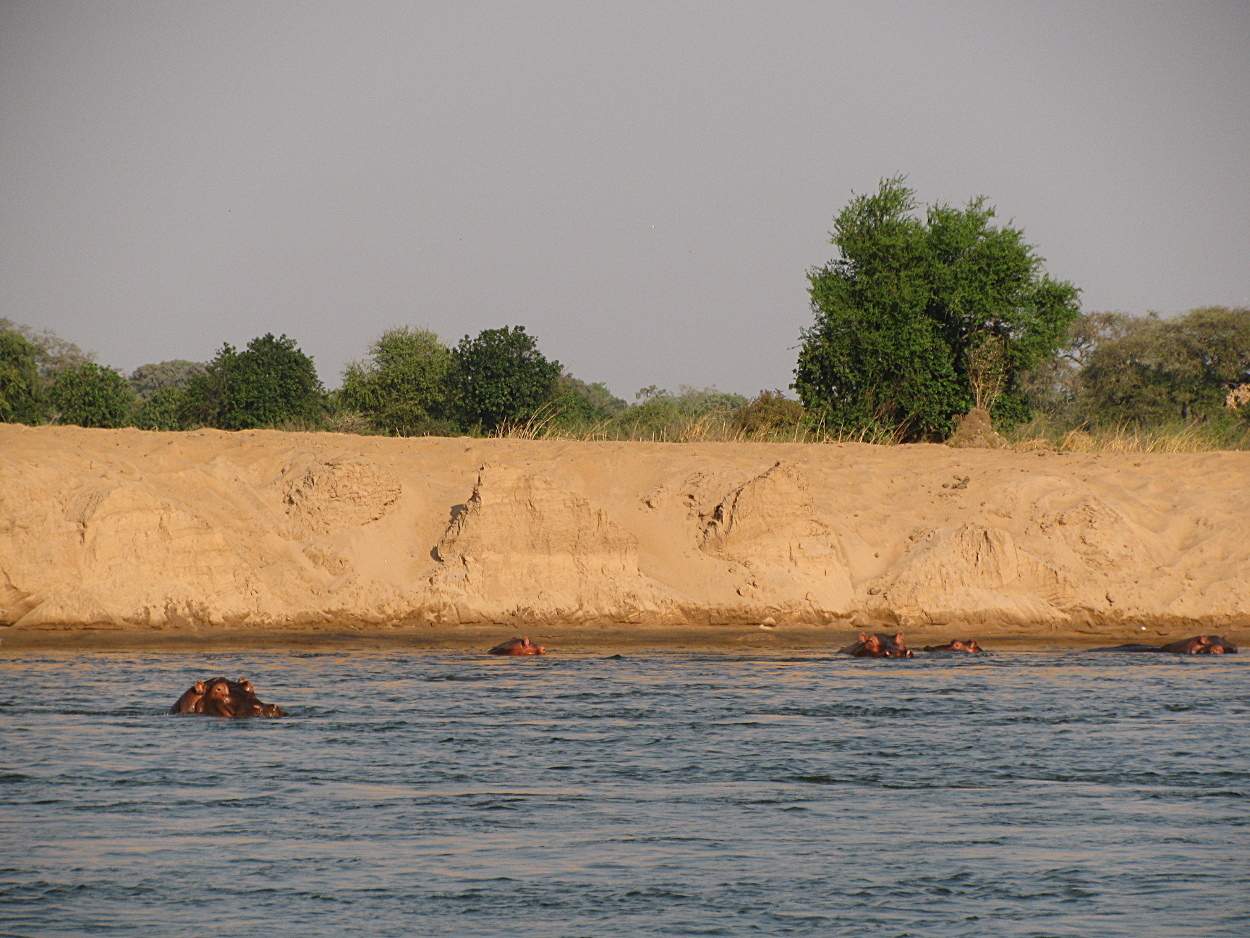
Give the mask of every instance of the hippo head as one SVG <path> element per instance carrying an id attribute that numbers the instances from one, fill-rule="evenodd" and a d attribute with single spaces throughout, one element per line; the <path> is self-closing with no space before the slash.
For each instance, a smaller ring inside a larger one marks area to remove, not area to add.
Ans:
<path id="1" fill-rule="evenodd" d="M 1196 653 L 1205 654 L 1237 654 L 1238 650 L 1236 645 L 1220 636 L 1210 636 L 1208 639 L 1208 644 Z"/>
<path id="2" fill-rule="evenodd" d="M 880 635 L 868 635 L 864 633 L 860 633 L 859 638 L 859 642 L 863 654 L 874 657 L 885 656 L 886 652 L 884 643 Z"/>
<path id="3" fill-rule="evenodd" d="M 913 653 L 906 647 L 903 633 L 901 631 L 892 636 L 877 636 L 884 639 L 884 657 L 906 658 L 913 657 Z"/>
<path id="4" fill-rule="evenodd" d="M 235 682 L 220 677 L 197 681 L 171 708 L 171 713 L 195 713 L 220 717 L 244 717 L 255 716 L 276 717 L 285 716 L 285 712 L 279 707 L 264 703 L 256 697 L 253 684 L 244 677 Z"/>
<path id="5" fill-rule="evenodd" d="M 1204 650 L 1212 643 L 1209 635 L 1199 635 L 1190 638 L 1169 643 L 1160 646 L 1159 651 L 1177 654 L 1197 654 L 1208 653 Z"/>
<path id="6" fill-rule="evenodd" d="M 902 633 L 898 632 L 893 636 L 881 633 L 874 634 L 860 633 L 858 643 L 842 651 L 856 657 L 893 657 L 898 658 L 913 657 L 912 652 L 906 648 Z"/>
<path id="7" fill-rule="evenodd" d="M 490 649 L 489 654 L 508 656 L 531 656 L 544 655 L 546 650 L 544 646 L 532 643 L 528 637 L 517 637 L 504 642 Z"/>

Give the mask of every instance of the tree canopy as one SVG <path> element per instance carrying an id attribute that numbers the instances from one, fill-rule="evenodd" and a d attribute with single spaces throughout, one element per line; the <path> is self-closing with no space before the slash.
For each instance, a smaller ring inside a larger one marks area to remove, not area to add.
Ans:
<path id="1" fill-rule="evenodd" d="M 555 397 L 562 369 L 559 362 L 547 360 L 539 350 L 535 339 L 526 333 L 524 327 L 506 327 L 484 330 L 474 339 L 466 335 L 452 351 L 453 367 L 450 375 L 455 408 L 461 424 L 466 428 L 479 427 L 488 432 L 527 421 Z"/>
<path id="2" fill-rule="evenodd" d="M 161 390 L 169 388 L 185 389 L 195 377 L 206 373 L 206 367 L 203 363 L 179 359 L 139 366 L 133 371 L 128 380 L 139 401 L 145 401 Z"/>
<path id="3" fill-rule="evenodd" d="M 617 397 L 602 383 L 587 383 L 564 372 L 559 378 L 556 392 L 551 404 L 557 422 L 566 426 L 590 426 L 602 423 L 622 414 L 628 406 L 625 401 Z"/>
<path id="4" fill-rule="evenodd" d="M 451 390 L 447 381 L 452 365 L 452 353 L 432 331 L 403 327 L 385 331 L 370 347 L 366 361 L 349 363 L 343 374 L 343 384 L 338 396 L 341 404 L 364 415 L 375 430 L 405 436 L 436 432 L 447 429 L 451 408 Z"/>
<path id="5" fill-rule="evenodd" d="M 1019 229 L 991 224 L 996 212 L 979 197 L 962 210 L 942 204 L 930 206 L 921 220 L 914 194 L 900 177 L 883 180 L 876 193 L 855 197 L 836 218 L 831 240 L 842 256 L 808 273 L 815 324 L 803 333 L 795 385 L 804 406 L 833 425 L 852 430 L 885 430 L 900 440 L 940 439 L 950 432 L 953 417 L 978 403 L 1008 423 L 1027 418 L 1028 406 L 1021 384 L 1022 376 L 1061 346 L 1067 325 L 1079 315 L 1078 290 L 1070 283 L 1052 280 Z"/>
<path id="6" fill-rule="evenodd" d="M 277 338 L 269 333 L 250 341 L 243 353 L 226 343 L 206 368 L 205 373 L 192 378 L 184 394 L 181 423 L 233 430 L 277 426 L 290 423 L 316 425 L 325 413 L 325 394 L 312 360 L 297 347 L 295 340 L 283 335 Z"/>
<path id="7" fill-rule="evenodd" d="M 1173 319 L 1103 314 L 1102 332 L 1086 353 L 1077 380 L 1079 409 L 1093 422 L 1143 424 L 1224 416 L 1229 390 L 1250 381 L 1250 310 L 1207 306 Z"/>
<path id="8" fill-rule="evenodd" d="M 117 428 L 128 424 L 134 396 L 132 389 L 124 377 L 115 370 L 88 362 L 61 368 L 56 374 L 48 393 L 48 399 L 60 423 L 99 428 Z"/>
<path id="9" fill-rule="evenodd" d="M 0 331 L 0 422 L 36 423 L 39 417 L 40 382 L 38 368 L 38 348 L 23 336 L 14 332 Z"/>

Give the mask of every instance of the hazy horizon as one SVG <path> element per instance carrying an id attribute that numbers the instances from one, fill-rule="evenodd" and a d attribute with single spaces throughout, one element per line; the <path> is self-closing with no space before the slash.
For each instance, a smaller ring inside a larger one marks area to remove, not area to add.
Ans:
<path id="1" fill-rule="evenodd" d="M 151 361 L 210 358 L 225 341 L 240 347 L 263 332 L 288 333 L 314 358 L 326 386 L 388 326 L 428 326 L 450 343 L 484 328 L 522 324 L 573 374 L 631 400 L 638 387 L 712 386 L 745 394 L 790 384 L 800 330 L 810 324 L 805 271 L 835 255 L 827 237 L 832 218 L 853 194 L 904 172 L 922 201 L 960 204 L 982 194 L 1038 248 L 1051 275 L 1082 287 L 1084 309 L 1174 314 L 1203 305 L 1250 306 L 1250 119 L 1250 4 L 1164 4 L 697 5 L 202 3 L 12 3 L 0 6 L 0 200 L 0 316 L 56 333 L 125 372 Z"/>

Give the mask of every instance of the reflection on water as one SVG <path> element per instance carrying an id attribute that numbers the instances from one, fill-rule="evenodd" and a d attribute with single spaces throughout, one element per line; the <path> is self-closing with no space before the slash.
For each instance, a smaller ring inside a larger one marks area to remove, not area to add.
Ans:
<path id="1" fill-rule="evenodd" d="M 1133 655 L 1003 655 L 890 661 L 678 655 L 513 659 L 405 652 L 360 654 L 134 655 L 20 658 L 0 663 L 0 930 L 12 935 L 685 935 L 1249 935 L 1250 656 L 1199 659 Z M 262 698 L 292 711 L 286 720 L 235 722 L 161 714 L 194 679 L 217 674 L 250 676 Z"/>

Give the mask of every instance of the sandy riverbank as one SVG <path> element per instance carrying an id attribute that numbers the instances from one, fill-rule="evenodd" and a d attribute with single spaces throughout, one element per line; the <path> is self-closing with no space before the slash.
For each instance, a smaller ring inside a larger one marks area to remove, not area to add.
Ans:
<path id="1" fill-rule="evenodd" d="M 964 635 L 1015 643 L 1082 644 L 1212 631 L 1243 641 L 1250 636 L 1250 453 L 1068 454 L 957 450 L 941 446 L 585 443 L 451 438 L 396 439 L 266 431 L 169 434 L 0 425 L 0 647 L 242 642 L 367 641 L 467 645 L 507 631 L 617 646 L 634 635 L 639 643 L 818 648 L 866 627 L 904 628 L 912 645 Z"/>

